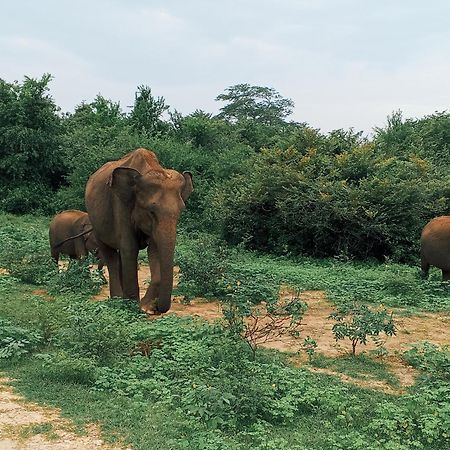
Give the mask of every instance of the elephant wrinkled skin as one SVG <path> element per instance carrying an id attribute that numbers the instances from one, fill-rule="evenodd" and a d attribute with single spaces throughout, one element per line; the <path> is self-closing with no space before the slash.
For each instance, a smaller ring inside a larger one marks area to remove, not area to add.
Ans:
<path id="1" fill-rule="evenodd" d="M 74 259 L 79 259 L 87 256 L 89 252 L 95 255 L 99 260 L 98 268 L 101 269 L 103 266 L 103 261 L 101 256 L 101 252 L 98 251 L 99 245 L 93 232 L 89 232 L 79 237 L 72 239 L 68 239 L 74 236 L 92 229 L 88 214 L 85 212 L 77 210 L 66 210 L 56 215 L 52 220 L 49 227 L 49 238 L 52 258 L 58 263 L 60 254 L 64 254 Z"/>
<path id="2" fill-rule="evenodd" d="M 185 204 L 193 189 L 191 172 L 179 172 L 161 167 L 155 154 L 147 149 L 139 148 L 129 153 L 119 160 L 106 163 L 91 176 L 86 186 L 85 200 L 88 213 L 101 250 L 108 268 L 110 280 L 110 296 L 134 299 L 139 299 L 139 289 L 137 273 L 137 261 L 139 249 L 147 248 L 151 272 L 151 283 L 141 302 L 141 307 L 145 312 L 157 314 L 167 312 L 171 305 L 171 297 L 173 281 L 173 260 L 176 238 L 176 227 L 181 211 L 185 208 Z"/>
<path id="3" fill-rule="evenodd" d="M 428 276 L 430 265 L 434 266 L 442 270 L 442 278 L 444 282 L 450 280 L 450 216 L 441 216 L 433 219 L 424 227 L 421 236 L 421 263 L 422 275 L 425 279 Z"/>

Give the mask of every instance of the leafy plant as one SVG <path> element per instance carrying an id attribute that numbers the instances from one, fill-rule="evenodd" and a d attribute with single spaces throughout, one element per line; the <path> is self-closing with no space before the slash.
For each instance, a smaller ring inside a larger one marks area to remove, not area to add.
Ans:
<path id="1" fill-rule="evenodd" d="M 396 331 L 393 319 L 393 313 L 389 314 L 386 309 L 377 310 L 373 310 L 364 304 L 352 303 L 354 304 L 341 306 L 338 311 L 328 317 L 338 322 L 333 325 L 332 329 L 336 342 L 346 338 L 350 339 L 352 346 L 352 355 L 355 355 L 357 345 L 362 344 L 366 345 L 368 336 L 372 337 L 376 337 L 383 333 L 389 336 L 395 335 Z"/>
<path id="2" fill-rule="evenodd" d="M 38 332 L 20 327 L 13 324 L 10 321 L 0 318 L 0 359 L 18 359 L 31 352 L 37 349 L 42 342 L 42 337 Z"/>
<path id="3" fill-rule="evenodd" d="M 227 271 L 229 253 L 224 243 L 215 237 L 207 234 L 200 234 L 192 237 L 188 248 L 177 249 L 176 254 L 176 262 L 180 268 L 180 280 L 177 288 L 177 292 L 184 294 L 188 299 L 196 296 L 207 297 L 219 296 L 222 294 L 223 280 Z"/>
<path id="4" fill-rule="evenodd" d="M 92 267 L 96 260 L 91 254 L 87 258 L 80 260 L 70 260 L 67 269 L 60 270 L 51 277 L 47 284 L 49 293 L 54 294 L 61 294 L 66 293 L 70 294 L 91 295 L 98 293 L 100 289 L 106 282 L 102 272 Z"/>
<path id="5" fill-rule="evenodd" d="M 317 347 L 317 343 L 315 339 L 314 339 L 309 336 L 308 336 L 304 339 L 303 343 L 302 348 L 308 356 L 309 362 L 311 362 Z"/>
<path id="6" fill-rule="evenodd" d="M 430 376 L 450 382 L 450 351 L 447 346 L 441 347 L 426 341 L 413 345 L 411 349 L 402 354 L 408 363 L 424 371 Z"/>

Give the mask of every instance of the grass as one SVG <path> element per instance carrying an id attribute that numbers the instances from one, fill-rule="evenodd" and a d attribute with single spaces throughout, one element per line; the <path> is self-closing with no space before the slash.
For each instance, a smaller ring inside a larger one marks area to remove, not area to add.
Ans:
<path id="1" fill-rule="evenodd" d="M 230 269 L 255 277 L 269 278 L 278 283 L 286 284 L 299 291 L 310 290 L 324 290 L 329 300 L 337 304 L 350 301 L 366 302 L 375 305 L 381 304 L 398 308 L 407 308 L 406 314 L 415 314 L 421 311 L 450 311 L 450 289 L 442 283 L 440 270 L 431 268 L 429 280 L 422 280 L 419 267 L 389 262 L 381 263 L 374 261 L 350 261 L 331 258 L 321 259 L 305 257 L 280 257 L 237 249 L 230 251 Z M 177 243 L 178 252 L 195 252 L 198 237 L 187 235 L 179 235 Z"/>
<path id="2" fill-rule="evenodd" d="M 275 352 L 260 351 L 254 361 L 245 346 L 228 336 L 221 328 L 203 321 L 167 315 L 150 322 L 138 313 L 135 304 L 124 301 L 90 302 L 89 297 L 98 285 L 84 283 L 90 272 L 74 270 L 70 279 L 62 278 L 59 282 L 76 286 L 78 279 L 83 280 L 83 291 L 55 289 L 52 298 L 36 293 L 37 285 L 21 282 L 21 272 L 15 277 L 5 274 L 0 276 L 0 317 L 42 336 L 38 350 L 23 351 L 20 358 L 0 361 L 0 369 L 16 380 L 14 384 L 17 390 L 31 400 L 57 407 L 79 427 L 98 422 L 107 442 L 125 442 L 137 449 L 200 450 L 259 450 L 350 449 L 359 450 L 423 448 L 428 449 L 445 448 L 449 438 L 442 429 L 448 413 L 445 399 L 450 390 L 444 382 L 425 384 L 403 397 L 396 397 L 342 383 L 334 377 L 309 372 L 289 365 L 285 356 Z M 449 309 L 449 298 L 435 275 L 428 283 L 418 280 L 415 268 L 393 264 L 343 262 L 331 259 L 325 260 L 279 258 L 232 250 L 230 262 L 232 269 L 244 279 L 253 276 L 273 282 L 287 284 L 298 290 L 325 290 L 330 299 L 337 303 L 354 299 L 417 310 Z M 376 377 L 395 387 L 399 383 L 382 364 L 364 355 L 350 358 L 327 358 L 315 355 L 313 363 L 356 378 Z M 45 251 L 47 219 L 0 215 L 0 232 L 17 245 L 27 245 L 27 239 L 34 239 L 38 251 Z M 180 235 L 179 251 L 188 251 L 195 243 L 190 237 Z M 135 351 L 143 346 L 151 350 L 145 357 Z M 29 279 L 34 265 L 32 260 L 25 279 Z M 44 288 L 53 285 L 51 277 L 43 283 Z M 47 433 L 39 428 L 27 430 L 36 433 Z"/>
<path id="3" fill-rule="evenodd" d="M 312 366 L 320 368 L 327 368 L 339 373 L 344 374 L 357 379 L 368 380 L 378 380 L 386 382 L 389 385 L 396 388 L 400 386 L 398 378 L 390 372 L 382 362 L 373 359 L 364 354 L 360 354 L 355 356 L 348 355 L 335 358 L 330 358 L 320 354 L 313 356 L 311 363 Z"/>

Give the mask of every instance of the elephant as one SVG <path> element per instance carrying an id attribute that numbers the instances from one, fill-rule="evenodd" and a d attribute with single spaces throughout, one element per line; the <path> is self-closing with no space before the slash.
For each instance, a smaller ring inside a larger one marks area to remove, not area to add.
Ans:
<path id="1" fill-rule="evenodd" d="M 450 280 L 450 216 L 441 216 L 433 219 L 426 224 L 422 231 L 420 242 L 421 244 L 421 268 L 423 277 L 427 278 L 428 276 L 430 265 L 432 265 L 442 270 L 442 280 L 446 281 Z"/>
<path id="2" fill-rule="evenodd" d="M 85 196 L 86 207 L 109 273 L 110 287 L 110 296 L 139 300 L 138 270 L 137 261 L 139 249 L 147 248 L 151 274 L 151 283 L 140 303 L 141 310 L 149 314 L 162 314 L 170 309 L 173 284 L 173 261 L 176 239 L 177 222 L 193 189 L 192 174 L 187 171 L 180 173 L 174 170 L 163 168 L 152 151 L 143 148 L 139 148 L 130 152 L 120 159 L 108 162 L 91 175 L 86 185 Z"/>
<path id="3" fill-rule="evenodd" d="M 79 259 L 87 256 L 90 251 L 94 255 L 99 259 L 98 268 L 101 270 L 104 264 L 99 245 L 93 232 L 91 224 L 87 213 L 79 210 L 66 210 L 56 215 L 52 220 L 49 227 L 49 238 L 52 258 L 58 263 L 60 254 L 66 255 L 73 259 Z"/>

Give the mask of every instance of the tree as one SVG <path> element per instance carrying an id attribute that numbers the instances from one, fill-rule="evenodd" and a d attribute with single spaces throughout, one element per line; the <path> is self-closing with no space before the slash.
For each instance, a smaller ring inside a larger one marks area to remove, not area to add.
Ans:
<path id="1" fill-rule="evenodd" d="M 62 180 L 65 169 L 60 153 L 60 144 L 63 128 L 59 110 L 49 93 L 48 85 L 51 80 L 51 74 L 45 74 L 39 79 L 25 77 L 23 82 L 8 83 L 0 78 L 0 187 L 3 193 L 0 207 L 11 212 L 22 213 L 37 209 L 45 210 L 53 191 L 58 188 Z"/>
<path id="2" fill-rule="evenodd" d="M 265 125 L 275 125 L 284 122 L 286 118 L 291 114 L 295 103 L 290 99 L 284 98 L 273 88 L 257 86 L 252 86 L 246 83 L 232 86 L 226 89 L 226 92 L 217 96 L 216 101 L 223 101 L 228 103 L 220 109 L 220 113 L 217 117 L 226 119 L 232 122 L 238 122 L 248 120 L 253 120 Z"/>
<path id="3" fill-rule="evenodd" d="M 328 317 L 337 321 L 333 326 L 332 330 L 336 341 L 347 338 L 351 341 L 352 347 L 352 355 L 355 356 L 356 352 L 356 346 L 360 343 L 366 345 L 368 336 L 375 340 L 382 332 L 387 336 L 392 336 L 396 334 L 396 328 L 393 319 L 393 313 L 388 313 L 386 309 L 374 310 L 363 304 L 355 303 L 353 304 L 346 304 L 342 305 L 337 312 L 333 313 Z"/>
<path id="4" fill-rule="evenodd" d="M 168 127 L 161 118 L 162 114 L 169 109 L 169 106 L 165 104 L 165 100 L 162 96 L 156 98 L 152 95 L 151 88 L 147 86 L 141 85 L 136 92 L 134 105 L 129 118 L 131 126 L 138 131 L 146 130 L 145 131 L 152 135 L 167 129 Z"/>

